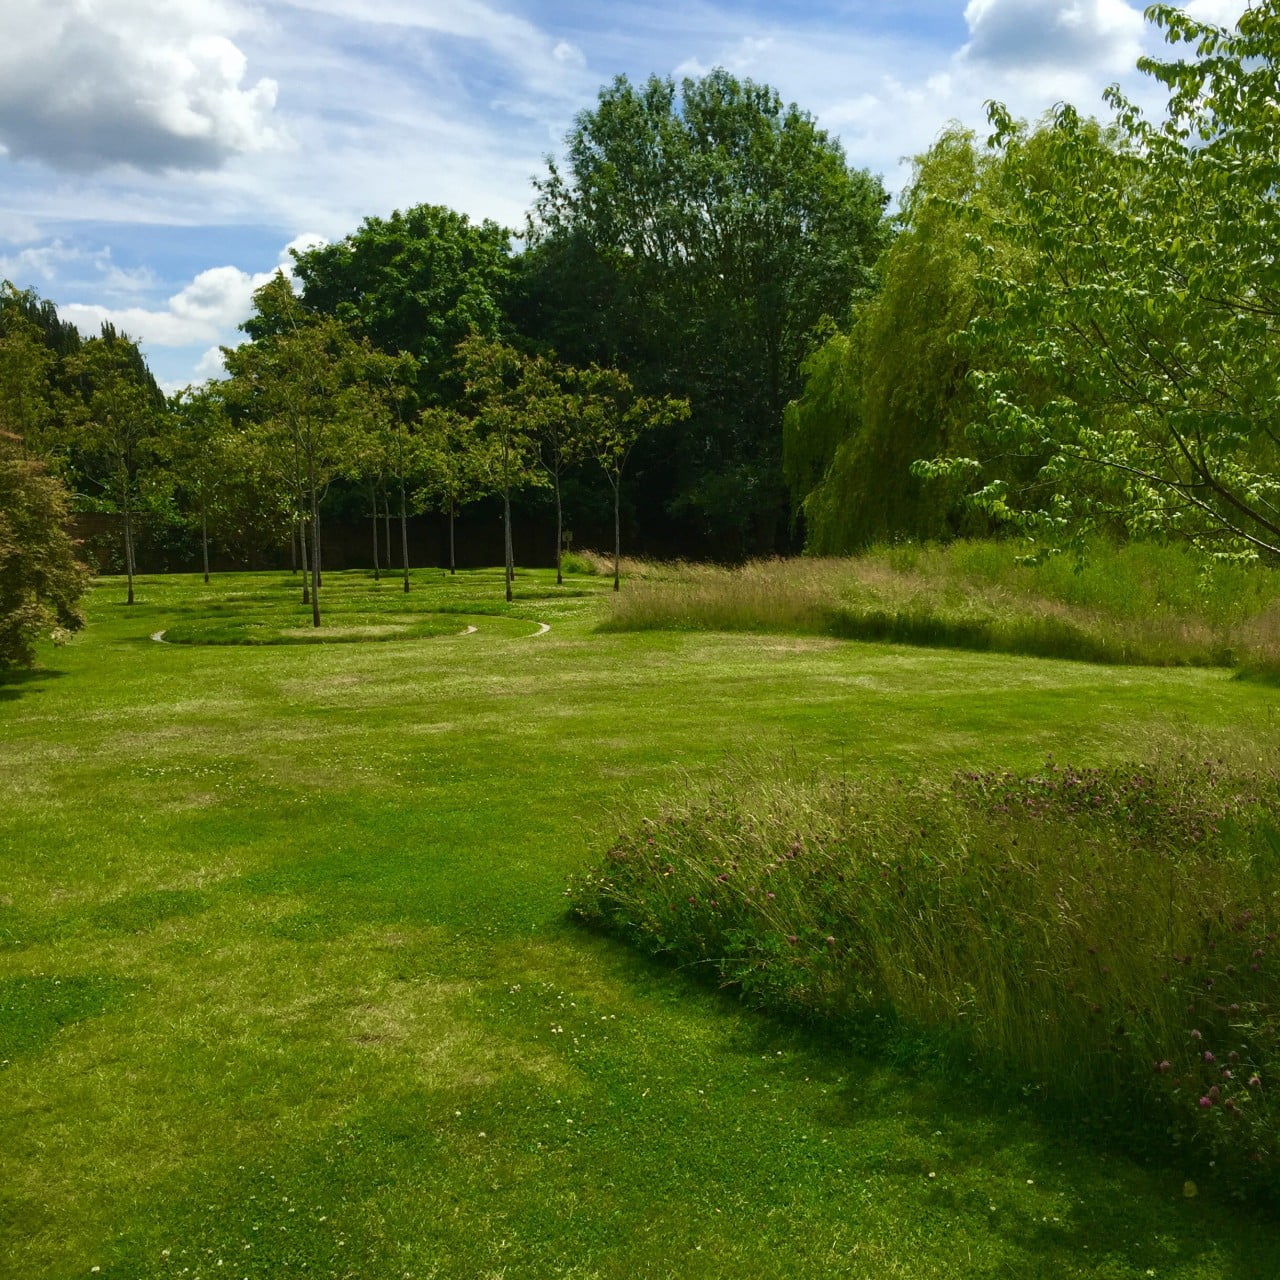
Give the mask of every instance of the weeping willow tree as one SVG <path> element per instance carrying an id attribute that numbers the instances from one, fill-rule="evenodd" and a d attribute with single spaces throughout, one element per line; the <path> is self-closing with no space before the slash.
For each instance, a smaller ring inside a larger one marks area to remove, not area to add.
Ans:
<path id="1" fill-rule="evenodd" d="M 961 350 L 954 338 L 968 327 L 980 305 L 974 221 L 1004 201 L 1000 164 L 970 133 L 955 126 L 916 161 L 912 183 L 904 194 L 895 239 L 880 261 L 881 289 L 856 311 L 851 331 L 834 335 L 806 361 L 804 393 L 787 407 L 784 420 L 784 467 L 795 507 L 805 517 L 806 549 L 814 554 L 844 554 L 877 542 L 903 538 L 938 539 L 973 530 L 974 513 L 965 506 L 961 480 L 927 480 L 911 474 L 916 460 L 946 455 L 961 445 L 965 429 L 980 406 L 966 380 L 972 352 Z"/>

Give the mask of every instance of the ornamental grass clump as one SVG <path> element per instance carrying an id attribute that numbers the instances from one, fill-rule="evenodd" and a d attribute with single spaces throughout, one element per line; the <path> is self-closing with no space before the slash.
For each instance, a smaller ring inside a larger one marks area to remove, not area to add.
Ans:
<path id="1" fill-rule="evenodd" d="M 1034 773 L 968 771 L 944 782 L 886 783 L 794 776 L 781 765 L 748 768 L 634 818 L 603 859 L 572 891 L 576 914 L 651 951 L 697 967 L 761 1008 L 835 1023 L 866 1049 L 927 1057 L 999 1089 L 1041 1098 L 1141 1149 L 1171 1145 L 1184 1163 L 1239 1174 L 1234 1186 L 1280 1191 L 1280 1108 L 1270 1091 L 1280 1072 L 1280 832 L 1272 817 L 1280 792 L 1275 771 L 1240 773 L 1212 760 L 1182 760 L 1142 766 L 1079 770 L 1050 761 Z"/>

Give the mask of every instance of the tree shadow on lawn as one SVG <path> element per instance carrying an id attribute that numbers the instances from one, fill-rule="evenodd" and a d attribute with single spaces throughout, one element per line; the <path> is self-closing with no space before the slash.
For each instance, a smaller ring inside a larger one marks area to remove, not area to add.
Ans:
<path id="1" fill-rule="evenodd" d="M 26 694 L 39 693 L 44 691 L 43 686 L 46 682 L 62 678 L 66 673 L 60 670 L 47 668 L 36 668 L 5 671 L 0 671 L 0 702 L 16 700 Z"/>
<path id="2" fill-rule="evenodd" d="M 879 1178 L 927 1189 L 928 1215 L 941 1223 L 953 1218 L 989 1226 L 991 1232 L 1044 1275 L 1168 1275 L 1175 1267 L 1208 1266 L 1221 1280 L 1253 1280 L 1280 1274 L 1280 1225 L 1266 1207 L 1232 1201 L 1228 1184 L 1201 1185 L 1193 1199 L 1184 1195 L 1184 1173 L 1159 1152 L 1157 1136 L 1150 1161 L 1138 1162 L 1076 1117 L 998 1094 L 994 1089 L 942 1077 L 940 1067 L 896 1065 L 863 1055 L 837 1030 L 749 1010 L 732 990 L 717 987 L 712 973 L 639 953 L 618 940 L 568 920 L 546 939 L 590 953 L 583 961 L 595 972 L 665 1004 L 701 1001 L 715 1007 L 726 1032 L 725 1052 L 752 1066 L 764 1062 L 777 1090 L 812 1091 L 816 1082 L 826 1090 L 810 1115 L 815 1130 L 844 1133 L 840 1158 L 851 1181 Z"/>

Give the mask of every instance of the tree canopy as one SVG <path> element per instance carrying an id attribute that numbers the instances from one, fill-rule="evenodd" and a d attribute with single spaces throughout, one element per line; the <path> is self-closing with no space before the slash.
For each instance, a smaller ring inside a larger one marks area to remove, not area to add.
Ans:
<path id="1" fill-rule="evenodd" d="M 424 204 L 383 217 L 367 217 L 359 229 L 342 240 L 298 254 L 296 265 L 305 307 L 356 323 L 375 345 L 386 353 L 411 352 L 421 366 L 420 390 L 426 403 L 438 401 L 440 380 L 446 375 L 458 344 L 471 333 L 498 338 L 506 326 L 505 309 L 512 272 L 509 232 L 489 220 L 473 225 L 465 215 L 440 206 Z"/>
<path id="2" fill-rule="evenodd" d="M 775 90 L 720 70 L 680 83 L 654 76 L 640 87 L 621 76 L 601 92 L 595 109 L 581 113 L 569 138 L 566 164 L 553 164 L 538 186 L 519 319 L 533 339 L 549 342 L 572 364 L 602 363 L 627 371 L 644 393 L 688 397 L 694 409 L 688 424 L 656 430 L 637 465 L 648 508 L 662 510 L 707 551 L 728 555 L 777 550 L 785 539 L 785 493 L 781 471 L 781 409 L 798 389 L 799 367 L 824 316 L 845 317 L 852 301 L 872 286 L 874 264 L 885 242 L 884 191 L 877 178 L 848 166 L 841 146 L 795 105 L 785 106 Z"/>
<path id="3" fill-rule="evenodd" d="M 68 505 L 66 490 L 39 461 L 28 455 L 15 435 L 0 429 L 0 671 L 15 665 L 30 665 L 34 660 L 34 645 L 39 636 L 77 629 L 84 623 L 78 604 L 88 581 L 87 571 L 78 561 L 67 529 Z"/>
<path id="4" fill-rule="evenodd" d="M 966 445 L 965 432 L 981 408 L 966 379 L 974 351 L 961 349 L 954 339 L 988 307 L 978 290 L 980 248 L 972 236 L 975 220 L 987 227 L 1009 201 L 1009 170 L 968 131 L 953 125 L 919 158 L 895 219 L 895 237 L 879 263 L 879 290 L 855 308 L 852 326 L 835 334 L 804 363 L 805 387 L 784 414 L 784 467 L 796 509 L 804 516 L 807 549 L 820 554 L 845 554 L 879 541 L 941 538 L 969 528 L 973 521 L 963 507 L 963 480 L 922 479 L 911 471 L 917 459 L 953 455 Z M 985 250 L 1017 272 L 1019 259 L 1013 246 L 991 235 Z"/>

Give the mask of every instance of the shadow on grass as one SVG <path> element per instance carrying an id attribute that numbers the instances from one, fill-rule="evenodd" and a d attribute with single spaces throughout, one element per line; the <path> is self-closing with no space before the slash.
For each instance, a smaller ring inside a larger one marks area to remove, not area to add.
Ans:
<path id="1" fill-rule="evenodd" d="M 74 975 L 65 977 L 33 976 L 0 978 L 0 1065 L 5 1065 L 20 1055 L 38 1054 L 47 1048 L 62 1028 L 91 1017 L 106 1013 L 138 990 L 138 984 L 126 979 Z"/>
<path id="2" fill-rule="evenodd" d="M 1191 1199 L 1184 1194 L 1184 1173 L 1155 1142 L 1149 1157 L 1139 1160 L 1110 1144 L 1096 1125 L 1080 1125 L 1078 1118 L 1001 1094 L 978 1080 L 959 1081 L 943 1073 L 944 1052 L 931 1065 L 921 1043 L 907 1048 L 908 1067 L 863 1052 L 838 1028 L 752 1010 L 699 966 L 681 965 L 634 950 L 614 937 L 566 918 L 546 940 L 589 953 L 585 966 L 648 998 L 670 1005 L 696 1000 L 713 1006 L 725 1024 L 726 1052 L 746 1071 L 768 1070 L 774 1088 L 797 1094 L 825 1085 L 825 1095 L 806 1118 L 816 1129 L 845 1135 L 841 1160 L 851 1186 L 867 1179 L 926 1188 L 929 1217 L 987 1224 L 1006 1250 L 1019 1254 L 1020 1275 L 1120 1277 L 1177 1274 L 1187 1266 L 1226 1280 L 1248 1280 L 1280 1274 L 1280 1227 L 1270 1205 L 1240 1202 L 1228 1184 L 1202 1185 Z"/>
<path id="3" fill-rule="evenodd" d="M 25 694 L 43 692 L 42 686 L 46 683 L 63 677 L 66 673 L 57 669 L 38 668 L 29 670 L 18 670 L 0 671 L 0 702 L 16 700 Z"/>

